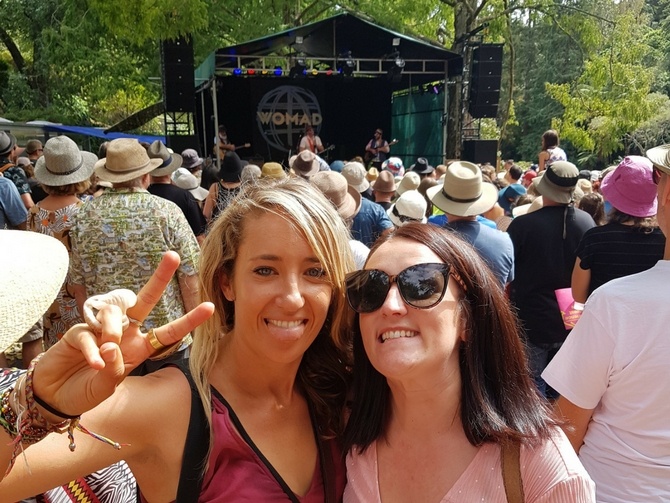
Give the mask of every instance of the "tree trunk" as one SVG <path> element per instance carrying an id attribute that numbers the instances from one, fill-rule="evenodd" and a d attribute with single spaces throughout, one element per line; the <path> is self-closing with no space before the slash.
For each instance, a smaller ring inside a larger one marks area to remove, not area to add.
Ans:
<path id="1" fill-rule="evenodd" d="M 446 157 L 452 159 L 460 158 L 462 143 L 462 129 L 466 102 L 469 95 L 469 88 L 464 90 L 464 86 L 469 86 L 472 54 L 472 50 L 467 46 L 468 40 L 467 34 L 475 27 L 477 4 L 477 0 L 458 0 L 454 7 L 454 43 L 450 49 L 454 52 L 462 55 L 464 72 L 462 77 L 455 77 L 455 84 L 448 86 L 449 92 L 447 134 Z"/>
<path id="2" fill-rule="evenodd" d="M 15 43 L 12 38 L 6 30 L 0 27 L 0 41 L 5 45 L 11 56 L 16 68 L 19 73 L 23 73 L 25 66 L 25 60 L 22 55 L 18 47 Z"/>

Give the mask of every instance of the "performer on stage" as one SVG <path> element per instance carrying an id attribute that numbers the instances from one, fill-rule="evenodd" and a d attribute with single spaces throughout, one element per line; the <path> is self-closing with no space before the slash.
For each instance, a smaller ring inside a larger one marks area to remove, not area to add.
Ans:
<path id="1" fill-rule="evenodd" d="M 316 154 L 323 152 L 324 148 L 321 140 L 319 136 L 315 135 L 313 127 L 310 125 L 305 126 L 305 133 L 300 142 L 298 152 L 301 152 L 305 150 L 308 150 Z"/>
<path id="2" fill-rule="evenodd" d="M 229 141 L 225 125 L 220 125 L 218 129 L 218 134 L 214 141 L 215 142 L 214 153 L 215 155 L 217 146 L 220 150 L 222 159 L 227 151 L 235 151 L 236 147 Z"/>
<path id="3" fill-rule="evenodd" d="M 368 143 L 365 149 L 365 161 L 375 167 L 380 168 L 382 162 L 386 160 L 390 151 L 389 143 L 383 139 L 383 131 L 381 128 L 377 128 L 372 139 Z"/>

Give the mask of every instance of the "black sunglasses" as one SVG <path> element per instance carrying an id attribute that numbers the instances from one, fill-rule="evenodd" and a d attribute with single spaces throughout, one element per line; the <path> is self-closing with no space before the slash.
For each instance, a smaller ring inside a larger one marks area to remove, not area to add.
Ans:
<path id="1" fill-rule="evenodd" d="M 660 182 L 661 176 L 663 173 L 660 169 L 655 166 L 653 166 L 653 173 L 652 177 L 653 181 L 657 186 Z"/>
<path id="2" fill-rule="evenodd" d="M 459 275 L 451 270 L 451 266 L 443 263 L 425 263 L 408 267 L 396 275 L 390 276 L 381 270 L 373 269 L 361 270 L 348 274 L 346 278 L 346 293 L 348 302 L 352 309 L 359 313 L 369 313 L 378 310 L 384 303 L 392 284 L 396 283 L 401 296 L 405 303 L 412 307 L 420 309 L 428 309 L 438 304 L 445 294 L 450 276 L 456 280 L 464 291 L 468 290 Z"/>

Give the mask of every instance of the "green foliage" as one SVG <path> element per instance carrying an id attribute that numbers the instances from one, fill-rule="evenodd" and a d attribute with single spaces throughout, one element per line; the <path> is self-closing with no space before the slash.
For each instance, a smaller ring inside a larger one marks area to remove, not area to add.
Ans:
<path id="1" fill-rule="evenodd" d="M 139 46 L 157 38 L 172 39 L 195 32 L 207 26 L 209 11 L 214 7 L 213 3 L 202 0 L 124 0 L 88 0 L 88 6 L 108 32 L 123 40 Z"/>
<path id="2" fill-rule="evenodd" d="M 643 64 L 650 48 L 642 42 L 645 28 L 631 13 L 626 13 L 618 19 L 616 27 L 607 32 L 605 48 L 590 55 L 579 78 L 571 84 L 547 84 L 546 88 L 549 95 L 564 107 L 563 117 L 554 120 L 554 125 L 560 132 L 562 137 L 568 139 L 580 150 L 592 151 L 604 158 L 616 152 L 623 147 L 622 140 L 625 134 L 635 129 L 654 114 L 653 102 L 649 97 L 654 72 Z"/>

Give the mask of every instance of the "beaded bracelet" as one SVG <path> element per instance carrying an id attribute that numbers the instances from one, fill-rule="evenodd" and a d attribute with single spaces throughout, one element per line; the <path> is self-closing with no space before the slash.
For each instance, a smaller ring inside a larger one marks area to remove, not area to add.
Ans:
<path id="1" fill-rule="evenodd" d="M 64 414 L 48 404 L 34 394 L 33 383 L 34 370 L 41 357 L 46 353 L 42 353 L 32 360 L 25 376 L 19 379 L 15 387 L 7 390 L 0 395 L 0 425 L 13 439 L 10 445 L 15 445 L 5 476 L 9 473 L 24 445 L 31 445 L 45 438 L 48 434 L 53 432 L 61 434 L 67 432 L 69 441 L 69 448 L 73 453 L 76 448 L 74 438 L 74 430 L 77 429 L 82 432 L 117 449 L 130 444 L 121 444 L 90 431 L 79 423 L 80 416 L 73 416 Z M 54 415 L 63 417 L 64 421 L 57 423 L 51 423 L 45 419 L 37 408 L 37 404 Z M 25 408 L 20 404 L 19 397 L 24 386 L 26 404 Z M 10 404 L 10 399 L 14 404 Z"/>

